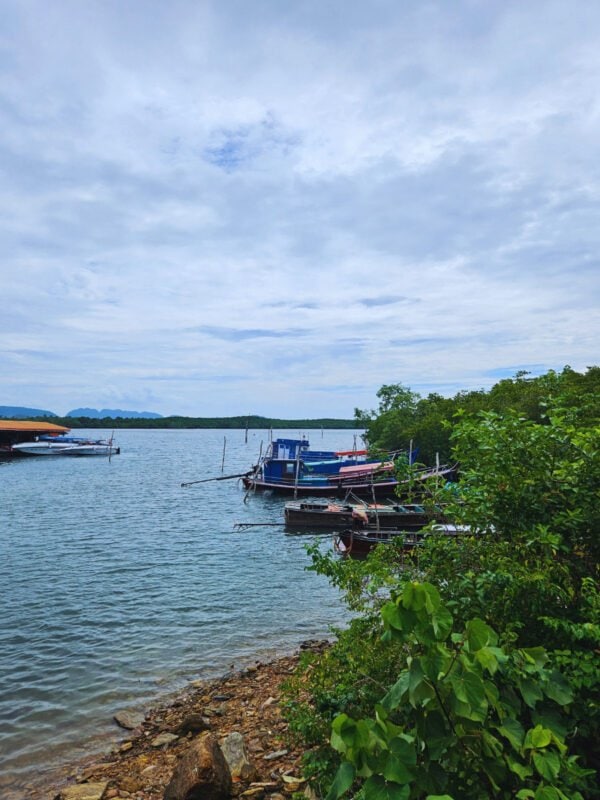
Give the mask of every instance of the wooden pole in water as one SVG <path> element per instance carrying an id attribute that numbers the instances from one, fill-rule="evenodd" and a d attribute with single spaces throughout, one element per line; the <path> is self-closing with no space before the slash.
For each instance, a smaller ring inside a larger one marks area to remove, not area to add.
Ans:
<path id="1" fill-rule="evenodd" d="M 245 432 L 245 443 L 247 443 L 248 439 L 248 427 L 249 421 L 247 417 Z"/>
<path id="2" fill-rule="evenodd" d="M 295 480 L 294 499 L 297 499 L 297 494 L 298 484 L 300 465 L 300 446 L 298 446 L 297 453 L 296 461 L 295 476 Z"/>
<path id="3" fill-rule="evenodd" d="M 222 459 L 222 473 L 224 470 L 225 457 L 226 445 L 226 436 L 224 436 L 223 450 Z"/>

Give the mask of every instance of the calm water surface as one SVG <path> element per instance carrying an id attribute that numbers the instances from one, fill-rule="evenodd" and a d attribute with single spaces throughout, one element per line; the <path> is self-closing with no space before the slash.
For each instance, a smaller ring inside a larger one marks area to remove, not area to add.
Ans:
<path id="1" fill-rule="evenodd" d="M 304 570 L 309 562 L 304 547 L 311 537 L 286 535 L 281 527 L 256 527 L 243 531 L 233 529 L 236 522 L 282 522 L 284 499 L 255 494 L 244 504 L 244 491 L 236 480 L 206 483 L 183 489 L 180 482 L 220 475 L 225 436 L 225 475 L 246 470 L 256 461 L 261 443 L 267 444 L 269 432 L 245 431 L 175 431 L 119 430 L 114 434 L 122 454 L 112 458 L 26 458 L 0 464 L 0 797 L 21 798 L 25 785 L 88 752 L 103 751 L 123 735 L 111 720 L 114 713 L 125 708 L 146 708 L 160 696 L 183 687 L 191 679 L 216 677 L 229 668 L 292 649 L 304 639 L 326 635 L 330 624 L 343 622 L 344 612 L 337 595 L 325 579 Z M 353 431 L 307 432 L 315 448 L 352 447 Z"/>

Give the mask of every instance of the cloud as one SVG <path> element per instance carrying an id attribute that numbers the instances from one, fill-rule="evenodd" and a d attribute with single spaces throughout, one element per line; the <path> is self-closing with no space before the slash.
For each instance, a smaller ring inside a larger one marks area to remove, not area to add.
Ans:
<path id="1" fill-rule="evenodd" d="M 578 370 L 598 360 L 599 145 L 600 10 L 584 2 L 474 5 L 470 2 L 399 5 L 393 2 L 305 4 L 241 3 L 150 2 L 142 7 L 109 2 L 9 3 L 3 5 L 4 40 L 0 53 L 0 242 L 4 310 L 0 317 L 0 355 L 5 403 L 67 410 L 76 406 L 150 408 L 161 413 L 350 416 L 355 406 L 370 407 L 381 384 L 402 381 L 418 391 L 454 391 L 491 384 L 511 364 L 532 364 L 539 373 L 568 363 Z"/>

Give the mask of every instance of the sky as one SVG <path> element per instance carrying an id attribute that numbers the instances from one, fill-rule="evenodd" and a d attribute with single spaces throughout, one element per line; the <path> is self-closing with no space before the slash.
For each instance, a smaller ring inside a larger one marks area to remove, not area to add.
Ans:
<path id="1" fill-rule="evenodd" d="M 0 405 L 26 405 L 63 414 L 76 407 L 113 408 L 193 416 L 262 415 L 283 418 L 353 417 L 354 408 L 376 408 L 376 391 L 384 384 L 401 383 L 422 395 L 485 388 L 524 369 L 536 375 L 568 365 L 579 371 L 598 363 L 600 258 L 600 5 L 586 0 L 451 0 L 127 0 L 1 0 L 0 31 Z"/>

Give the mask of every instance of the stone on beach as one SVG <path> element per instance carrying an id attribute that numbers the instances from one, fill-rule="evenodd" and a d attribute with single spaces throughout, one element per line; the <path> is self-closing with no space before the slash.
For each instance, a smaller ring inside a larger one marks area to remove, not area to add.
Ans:
<path id="1" fill-rule="evenodd" d="M 168 745 L 176 741 L 179 737 L 174 734 L 166 732 L 162 732 L 151 741 L 151 746 L 155 748 L 164 747 L 162 746 Z"/>
<path id="2" fill-rule="evenodd" d="M 245 781 L 250 781 L 256 776 L 256 770 L 252 765 L 248 757 L 244 739 L 241 733 L 237 732 L 231 732 L 224 740 L 221 744 L 221 748 L 230 770 L 232 778 L 235 780 L 239 778 Z"/>
<path id="3" fill-rule="evenodd" d="M 118 725 L 124 729 L 133 730 L 139 727 L 145 720 L 145 716 L 143 712 L 127 710 L 116 713 L 113 718 Z"/>
<path id="4" fill-rule="evenodd" d="M 209 730 L 211 726 L 208 718 L 198 713 L 193 713 L 187 715 L 175 731 L 180 736 L 185 736 L 189 733 L 195 734 L 204 731 Z"/>
<path id="5" fill-rule="evenodd" d="M 230 797 L 232 786 L 231 774 L 226 760 L 214 736 L 208 732 L 203 734 L 191 743 L 186 752 L 177 765 L 167 786 L 164 795 L 164 800 L 225 800 Z"/>

